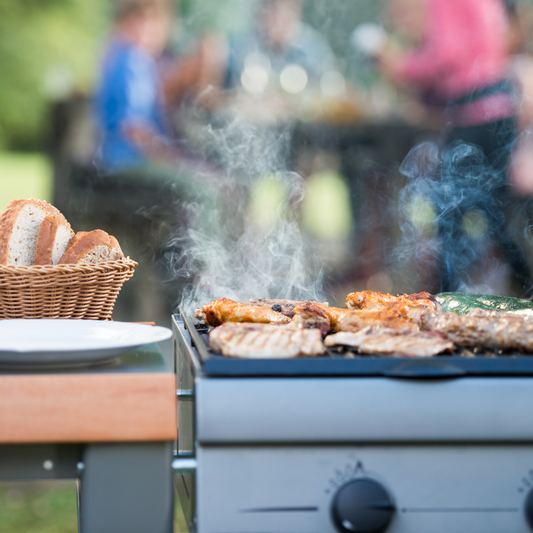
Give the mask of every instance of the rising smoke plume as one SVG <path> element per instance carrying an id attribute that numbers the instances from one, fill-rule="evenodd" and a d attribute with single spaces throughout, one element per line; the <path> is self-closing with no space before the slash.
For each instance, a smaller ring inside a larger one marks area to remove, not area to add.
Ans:
<path id="1" fill-rule="evenodd" d="M 509 268 L 525 292 L 530 288 L 530 276 L 524 254 L 511 235 L 506 218 L 514 204 L 507 190 L 505 166 L 490 165 L 481 148 L 472 144 L 455 141 L 441 152 L 435 143 L 426 142 L 413 147 L 399 169 L 407 178 L 407 183 L 400 195 L 401 226 L 403 238 L 395 252 L 398 261 L 414 260 L 429 263 L 442 278 L 441 282 L 461 291 L 493 292 L 493 288 L 483 279 L 488 269 L 483 263 L 487 258 L 487 250 L 492 246 L 498 247 L 509 266 L 501 264 L 500 268 Z"/>
<path id="2" fill-rule="evenodd" d="M 254 298 L 321 299 L 322 277 L 321 268 L 309 243 L 300 230 L 298 219 L 298 209 L 304 195 L 303 179 L 297 174 L 288 170 L 290 150 L 290 130 L 250 124 L 237 119 L 220 127 L 209 126 L 205 133 L 203 156 L 218 162 L 219 170 L 216 175 L 196 174 L 198 192 L 195 199 L 179 207 L 185 210 L 187 223 L 178 229 L 166 245 L 167 285 L 177 284 L 182 288 L 175 304 L 190 312 L 197 306 L 216 298 L 225 297 L 240 301 Z M 283 192 L 284 200 L 274 208 L 266 226 L 253 219 L 249 211 L 250 192 L 256 182 L 266 177 Z"/>

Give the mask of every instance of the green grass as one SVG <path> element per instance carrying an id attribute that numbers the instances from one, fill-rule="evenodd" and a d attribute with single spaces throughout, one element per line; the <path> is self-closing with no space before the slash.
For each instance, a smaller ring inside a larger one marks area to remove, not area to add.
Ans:
<path id="1" fill-rule="evenodd" d="M 76 489 L 74 481 L 51 482 L 11 482 L 0 483 L 0 533 L 77 533 Z"/>
<path id="2" fill-rule="evenodd" d="M 24 153 L 0 152 L 0 211 L 4 210 L 9 202 L 16 199 L 29 198 L 35 198 L 50 201 L 52 194 L 53 175 L 51 166 L 49 161 L 45 155 L 37 153 Z"/>
<path id="3" fill-rule="evenodd" d="M 74 479 L 73 481 L 11 482 L 0 482 L 0 533 L 77 533 L 77 525 L 76 489 Z M 175 507 L 174 531 L 183 533 L 187 530 L 179 502 L 176 497 Z"/>

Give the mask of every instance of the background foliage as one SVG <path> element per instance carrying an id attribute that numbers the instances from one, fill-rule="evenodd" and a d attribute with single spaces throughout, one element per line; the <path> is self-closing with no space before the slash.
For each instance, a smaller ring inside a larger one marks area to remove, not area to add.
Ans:
<path id="1" fill-rule="evenodd" d="M 45 133 L 47 104 L 50 100 L 58 99 L 76 91 L 87 91 L 92 84 L 102 38 L 107 27 L 108 0 L 0 0 L 0 148 L 14 149 L 39 147 Z"/>
<path id="2" fill-rule="evenodd" d="M 50 102 L 78 93 L 89 94 L 94 83 L 97 67 L 107 32 L 113 0 L 0 0 L 0 149 L 40 149 L 46 136 L 47 116 Z M 349 77 L 357 76 L 361 68 L 349 44 L 349 35 L 359 22 L 378 18 L 380 0 L 305 0 L 305 19 L 327 37 L 336 53 L 344 60 L 344 66 Z M 189 48 L 201 32 L 212 31 L 226 35 L 238 32 L 247 27 L 250 22 L 256 0 L 174 0 L 180 6 L 181 20 L 177 23 L 173 41 L 179 50 Z"/>

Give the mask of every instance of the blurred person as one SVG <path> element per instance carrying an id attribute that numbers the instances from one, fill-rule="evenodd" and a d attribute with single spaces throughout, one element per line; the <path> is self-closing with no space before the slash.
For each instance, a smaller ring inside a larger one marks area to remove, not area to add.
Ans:
<path id="1" fill-rule="evenodd" d="M 468 284 L 460 267 L 474 261 L 472 236 L 467 229 L 468 215 L 475 212 L 484 218 L 488 230 L 501 249 L 522 291 L 530 291 L 533 281 L 523 252 L 507 232 L 504 211 L 512 202 L 506 185 L 509 158 L 515 138 L 515 98 L 513 85 L 508 79 L 507 22 L 503 0 L 389 0 L 389 16 L 392 24 L 410 38 L 403 40 L 404 49 L 392 40 L 378 53 L 378 64 L 387 77 L 396 83 L 416 92 L 427 105 L 440 110 L 442 115 L 442 130 L 443 164 L 440 170 L 439 223 L 439 233 L 441 245 L 441 291 L 451 291 Z"/>
<path id="2" fill-rule="evenodd" d="M 530 40 L 532 35 L 533 21 L 533 10 L 530 4 L 510 0 L 506 0 L 506 5 L 509 22 L 508 43 L 510 57 L 509 68 L 511 78 L 515 83 L 518 90 L 517 121 L 517 127 L 519 136 L 512 154 L 509 180 L 512 192 L 519 197 L 527 198 L 533 196 L 533 58 Z"/>
<path id="3" fill-rule="evenodd" d="M 147 156 L 155 155 L 165 150 L 167 128 L 164 110 L 163 88 L 156 60 L 164 50 L 169 29 L 169 19 L 166 15 L 166 9 L 163 4 L 144 0 L 125 0 L 117 5 L 112 33 L 103 61 L 99 86 L 96 94 L 95 109 L 100 135 L 100 145 L 97 158 L 100 166 L 109 171 L 116 171 L 131 168 L 143 162 Z"/>
<path id="4" fill-rule="evenodd" d="M 227 70 L 225 84 L 226 88 L 244 87 L 247 91 L 260 93 L 273 81 L 279 83 L 280 76 L 286 68 L 295 65 L 303 69 L 300 85 L 302 90 L 308 84 L 317 84 L 324 72 L 335 68 L 335 58 L 325 39 L 317 32 L 302 21 L 302 0 L 260 0 L 257 8 L 254 27 L 246 34 L 238 37 L 230 43 Z M 248 85 L 243 77 L 250 67 L 263 69 L 263 75 L 258 74 L 256 82 L 251 79 Z M 294 92 L 299 92 L 297 87 L 295 85 Z M 289 86 L 289 92 L 293 91 Z"/>
<path id="5" fill-rule="evenodd" d="M 114 24 L 102 64 L 99 84 L 97 88 L 94 107 L 100 135 L 100 144 L 97 156 L 97 163 L 103 172 L 132 170 L 148 162 L 174 165 L 180 159 L 185 162 L 194 160 L 193 154 L 188 153 L 186 146 L 175 138 L 175 129 L 169 118 L 172 107 L 189 93 L 197 93 L 209 82 L 211 45 L 207 39 L 201 41 L 193 51 L 181 57 L 165 57 L 164 52 L 169 36 L 172 19 L 172 8 L 169 0 L 121 0 L 116 7 Z"/>
<path id="6" fill-rule="evenodd" d="M 163 53 L 168 40 L 172 13 L 170 0 L 121 0 L 116 7 L 114 25 L 101 68 L 100 81 L 96 94 L 94 107 L 100 135 L 100 144 L 96 159 L 97 168 L 103 176 L 120 178 L 145 185 L 158 185 L 173 186 L 183 199 L 193 201 L 200 197 L 206 202 L 209 196 L 202 182 L 218 180 L 220 171 L 190 149 L 186 142 L 176 135 L 176 128 L 169 122 L 171 105 L 190 92 L 197 93 L 205 81 L 204 67 L 205 45 L 201 44 L 187 56 L 163 60 Z"/>
<path id="7" fill-rule="evenodd" d="M 150 267 L 168 267 L 166 256 L 179 253 L 179 247 L 190 228 L 209 234 L 215 233 L 221 228 L 217 218 L 221 202 L 221 176 L 218 170 L 198 155 L 178 136 L 169 119 L 171 106 L 190 93 L 198 93 L 203 82 L 203 45 L 198 46 L 191 54 L 171 59 L 164 56 L 172 20 L 171 0 L 120 0 L 117 5 L 112 30 L 102 63 L 94 101 L 94 111 L 100 139 L 95 161 L 99 175 L 92 188 L 101 192 L 103 198 L 111 198 L 113 212 L 110 220 L 117 220 L 126 240 L 132 239 L 132 256 L 146 259 L 143 266 Z M 138 290 L 137 300 L 145 301 L 151 291 L 145 287 Z M 134 282 L 146 283 L 138 273 Z M 180 280 L 175 280 L 173 291 L 178 291 Z M 97 216 L 105 216 L 99 206 Z M 158 272 L 159 283 L 165 274 Z"/>

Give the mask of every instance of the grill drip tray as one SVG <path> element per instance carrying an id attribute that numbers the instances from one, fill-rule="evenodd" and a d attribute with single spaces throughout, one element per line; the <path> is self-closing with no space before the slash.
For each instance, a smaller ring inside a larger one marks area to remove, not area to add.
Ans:
<path id="1" fill-rule="evenodd" d="M 533 354 L 511 353 L 483 352 L 473 349 L 463 349 L 450 355 L 437 356 L 430 358 L 405 358 L 366 356 L 349 351 L 328 349 L 328 356 L 281 359 L 247 359 L 229 358 L 209 349 L 208 327 L 202 324 L 197 324 L 193 317 L 184 312 L 175 318 L 178 322 L 182 321 L 191 338 L 191 344 L 197 350 L 191 350 L 191 356 L 198 361 L 206 375 L 224 377 L 251 377 L 344 376 L 383 376 L 395 378 L 426 379 L 442 379 L 466 376 L 533 376 Z"/>

